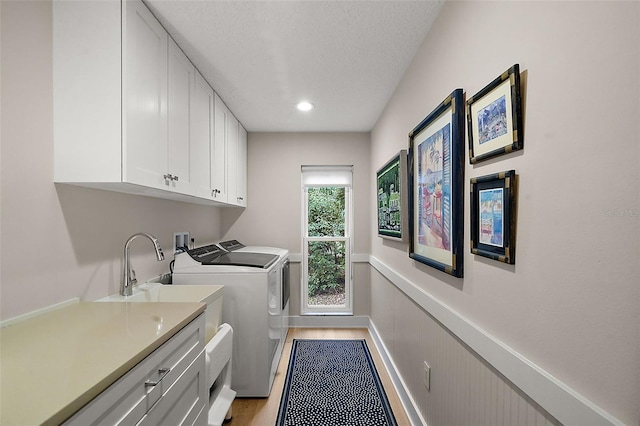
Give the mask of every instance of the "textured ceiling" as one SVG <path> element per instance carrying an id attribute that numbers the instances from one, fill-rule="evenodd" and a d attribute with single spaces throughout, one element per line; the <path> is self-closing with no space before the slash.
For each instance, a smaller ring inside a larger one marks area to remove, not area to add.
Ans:
<path id="1" fill-rule="evenodd" d="M 376 0 L 352 1 L 272 1 L 236 1 L 145 0 L 145 2 L 248 131 L 369 131 L 373 127 L 435 19 L 444 1 L 421 0 L 381 1 Z M 303 99 L 314 103 L 316 108 L 308 113 L 299 112 L 294 105 Z"/>

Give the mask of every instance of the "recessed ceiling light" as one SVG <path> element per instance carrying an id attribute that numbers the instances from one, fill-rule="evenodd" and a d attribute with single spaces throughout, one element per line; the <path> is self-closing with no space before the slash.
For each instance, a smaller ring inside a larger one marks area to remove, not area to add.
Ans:
<path id="1" fill-rule="evenodd" d="M 315 106 L 311 103 L 306 101 L 302 101 L 297 104 L 297 108 L 301 111 L 309 111 L 313 109 L 314 107 Z"/>

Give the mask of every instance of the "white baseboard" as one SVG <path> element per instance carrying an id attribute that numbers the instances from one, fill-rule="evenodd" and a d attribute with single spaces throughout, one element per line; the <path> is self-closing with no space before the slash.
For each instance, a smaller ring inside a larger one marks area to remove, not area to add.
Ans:
<path id="1" fill-rule="evenodd" d="M 369 324 L 369 316 L 338 315 L 307 315 L 303 316 L 289 316 L 289 326 L 293 328 L 368 328 Z"/>
<path id="2" fill-rule="evenodd" d="M 422 416 L 416 404 L 411 395 L 407 392 L 405 384 L 394 363 L 386 347 L 380 337 L 374 323 L 370 321 L 369 324 L 369 332 L 381 357 L 394 386 L 399 398 L 412 425 L 427 425 L 426 421 Z"/>

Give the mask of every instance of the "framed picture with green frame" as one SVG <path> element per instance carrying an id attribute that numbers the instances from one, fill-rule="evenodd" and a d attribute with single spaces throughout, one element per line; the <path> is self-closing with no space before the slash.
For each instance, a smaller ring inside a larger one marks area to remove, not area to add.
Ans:
<path id="1" fill-rule="evenodd" d="M 377 198 L 378 220 L 378 236 L 382 238 L 391 239 L 401 241 L 407 241 L 408 214 L 407 201 L 407 150 L 402 150 L 395 155 L 383 166 L 377 172 Z"/>

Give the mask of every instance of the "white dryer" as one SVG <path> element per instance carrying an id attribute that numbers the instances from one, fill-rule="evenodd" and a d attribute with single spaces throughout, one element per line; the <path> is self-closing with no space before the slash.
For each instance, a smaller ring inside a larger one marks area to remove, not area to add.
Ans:
<path id="1" fill-rule="evenodd" d="M 214 244 L 176 254 L 173 272 L 173 285 L 196 284 L 216 284 L 224 286 L 224 299 L 222 313 L 222 321 L 230 324 L 234 331 L 234 338 L 232 356 L 232 387 L 237 393 L 237 397 L 265 397 L 269 395 L 284 343 L 282 308 L 282 262 L 279 255 L 274 253 L 229 252 Z"/>

